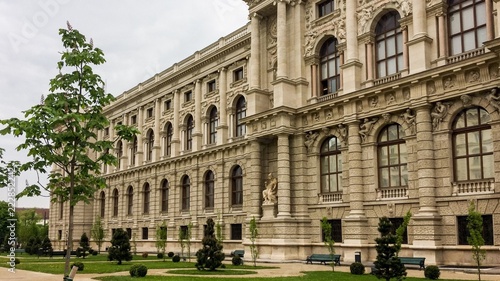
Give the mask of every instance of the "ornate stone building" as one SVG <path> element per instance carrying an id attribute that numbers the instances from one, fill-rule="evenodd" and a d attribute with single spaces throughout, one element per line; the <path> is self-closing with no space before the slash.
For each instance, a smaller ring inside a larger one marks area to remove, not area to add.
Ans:
<path id="1" fill-rule="evenodd" d="M 133 124 L 142 131 L 135 141 L 118 143 L 114 151 L 121 161 L 117 167 L 102 167 L 109 187 L 96 194 L 92 205 L 79 205 L 75 221 L 75 237 L 89 231 L 95 217 L 101 216 L 110 238 L 113 229 L 125 228 L 137 243 L 138 251 L 155 251 L 155 229 L 164 221 L 168 227 L 168 251 L 179 251 L 178 234 L 192 224 L 193 250 L 199 246 L 206 218 L 213 217 L 223 226 L 225 251 L 248 248 L 248 222 L 253 216 L 257 219 L 260 236 L 257 240 L 261 260 L 304 260 L 308 254 L 325 252 L 320 226 L 321 217 L 327 217 L 332 225 L 337 252 L 345 263 L 354 261 L 356 251 L 360 252 L 362 261 L 374 261 L 378 219 L 387 215 L 396 227 L 409 210 L 413 215 L 405 236 L 401 256 L 427 257 L 426 264 L 472 264 L 472 259 L 466 236 L 466 214 L 471 200 L 483 215 L 486 264 L 500 264 L 500 189 L 495 187 L 500 175 L 500 104 L 499 80 L 500 24 L 498 17 L 500 1 L 494 0 L 245 0 L 249 7 L 250 23 L 122 94 L 105 112 L 111 121 L 110 127 L 98 133 L 101 138 L 113 138 L 115 124 Z M 62 247 L 68 218 L 65 204 L 53 203 L 50 221 L 50 237 Z"/>

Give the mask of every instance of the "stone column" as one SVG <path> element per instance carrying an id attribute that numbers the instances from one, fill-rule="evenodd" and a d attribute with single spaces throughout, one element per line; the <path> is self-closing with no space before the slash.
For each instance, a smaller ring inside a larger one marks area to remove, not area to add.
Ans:
<path id="1" fill-rule="evenodd" d="M 417 168 L 419 204 L 419 212 L 412 217 L 413 222 L 414 236 L 413 244 L 415 248 L 414 256 L 426 256 L 430 263 L 434 264 L 439 261 L 439 257 L 435 250 L 435 246 L 440 246 L 441 242 L 440 240 L 442 224 L 441 219 L 436 206 L 436 199 L 435 195 L 436 183 L 435 177 L 436 177 L 433 143 L 432 122 L 430 112 L 430 105 L 424 105 L 416 109 L 416 125 L 417 131 L 416 135 L 417 149 L 416 153 L 417 157 L 417 163 L 415 163 Z"/>
<path id="2" fill-rule="evenodd" d="M 291 216 L 290 209 L 291 211 L 291 202 L 290 198 L 291 194 L 290 173 L 290 148 L 289 135 L 284 133 L 278 134 L 277 147 L 278 169 L 277 173 L 278 185 L 278 218 L 287 218 Z"/>
<path id="3" fill-rule="evenodd" d="M 137 149 L 136 162 L 136 166 L 137 166 L 143 163 L 143 153 L 144 147 L 143 149 L 144 144 L 143 139 L 145 136 L 146 132 L 143 131 L 144 110 L 143 106 L 138 107 L 138 122 L 137 127 L 141 134 L 137 136 L 138 144 Z"/>
<path id="4" fill-rule="evenodd" d="M 486 40 L 491 40 L 495 38 L 494 22 L 493 5 L 492 0 L 485 0 L 486 10 L 486 22 L 487 36 Z"/>
<path id="5" fill-rule="evenodd" d="M 288 36 L 287 31 L 287 4 L 285 0 L 278 0 L 277 3 L 277 79 L 282 78 L 288 78 L 287 51 L 287 40 Z"/>
<path id="6" fill-rule="evenodd" d="M 250 201 L 250 208 L 248 217 L 251 219 L 252 217 L 259 218 L 260 216 L 260 207 L 263 202 L 262 196 L 263 186 L 261 174 L 262 173 L 261 154 L 261 145 L 257 139 L 253 139 L 250 144 L 250 168 L 251 168 L 248 179 L 252 179 L 249 197 Z"/>
<path id="7" fill-rule="evenodd" d="M 193 137 L 193 146 L 192 151 L 198 151 L 201 149 L 202 141 L 202 129 L 201 110 L 202 92 L 201 87 L 202 83 L 200 79 L 198 79 L 195 84 L 194 95 L 195 93 L 195 104 L 194 125 L 194 129 L 192 139 Z"/>
<path id="8" fill-rule="evenodd" d="M 227 112 L 227 68 L 223 68 L 219 70 L 219 98 L 220 98 L 218 114 L 219 114 L 219 121 L 217 129 L 217 144 L 223 144 L 227 143 L 228 135 Z"/>
<path id="9" fill-rule="evenodd" d="M 403 69 L 409 70 L 409 67 L 408 47 L 406 43 L 408 42 L 408 26 L 404 25 L 406 26 L 401 26 L 402 33 L 403 47 Z"/>
<path id="10" fill-rule="evenodd" d="M 180 134 L 179 130 L 180 126 L 179 114 L 180 110 L 180 94 L 179 90 L 176 90 L 173 94 L 173 101 L 174 105 L 173 112 L 173 124 L 172 122 L 173 130 L 172 142 L 171 151 L 171 156 L 174 157 L 179 155 L 180 147 Z"/>
<path id="11" fill-rule="evenodd" d="M 360 89 L 361 83 L 361 69 L 362 65 L 359 60 L 358 47 L 358 35 L 357 2 L 359 1 L 346 1 L 346 63 L 341 66 L 343 73 L 344 82 L 342 82 L 343 86 L 343 95 Z"/>
<path id="12" fill-rule="evenodd" d="M 496 10 L 497 18 L 496 22 L 496 26 L 493 27 L 494 35 L 495 38 L 499 37 L 500 33 L 500 15 L 497 14 L 500 13 L 500 0 L 493 0 L 494 3 L 492 3 L 493 7 L 494 7 L 493 10 Z M 496 30 L 496 36 L 495 33 L 495 28 Z"/>
<path id="13" fill-rule="evenodd" d="M 445 14 L 442 12 L 437 15 L 438 23 L 439 43 L 439 58 L 445 58 L 447 57 L 447 53 L 446 34 L 446 27 Z"/>
<path id="14" fill-rule="evenodd" d="M 412 3 L 413 28 L 413 34 L 414 32 L 413 38 L 419 38 L 417 37 L 427 36 L 427 22 L 426 5 L 426 1 L 417 0 L 413 0 Z"/>
<path id="15" fill-rule="evenodd" d="M 406 43 L 409 53 L 409 73 L 412 74 L 424 71 L 430 68 L 431 48 L 432 38 L 429 37 L 427 31 L 427 24 L 426 1 L 414 0 L 412 2 L 413 9 L 412 16 L 413 30 L 414 34 L 411 40 Z"/>
<path id="16" fill-rule="evenodd" d="M 310 66 L 311 70 L 311 97 L 313 98 L 317 98 L 318 96 L 318 91 L 317 87 L 318 85 L 317 70 L 318 66 L 317 64 L 313 64 Z"/>
<path id="17" fill-rule="evenodd" d="M 263 17 L 257 13 L 253 13 L 250 15 L 251 21 L 251 41 L 249 67 L 249 89 L 260 89 L 260 77 L 259 73 L 261 68 L 260 65 L 260 21 Z"/>
<path id="18" fill-rule="evenodd" d="M 367 60 L 366 62 L 367 74 L 367 78 L 365 78 L 369 81 L 374 79 L 374 72 L 373 74 L 374 66 L 373 46 L 373 42 L 368 42 L 365 46 Z"/>
<path id="19" fill-rule="evenodd" d="M 292 78 L 297 79 L 305 79 L 303 71 L 304 69 L 304 54 L 302 46 L 304 46 L 304 38 L 302 30 L 303 26 L 302 23 L 305 16 L 304 5 L 305 7 L 305 1 L 298 1 L 294 7 L 294 34 L 295 34 L 294 38 L 295 44 L 293 45 L 298 47 L 294 49 L 295 58 L 292 60 L 294 65 L 294 72 Z"/>
<path id="20" fill-rule="evenodd" d="M 161 135 L 160 129 L 160 125 L 161 105 L 161 100 L 159 97 L 155 102 L 155 112 L 154 127 L 155 125 L 154 134 L 154 139 L 153 156 L 152 161 L 159 161 L 160 159 L 161 154 L 161 150 L 160 133 Z"/>

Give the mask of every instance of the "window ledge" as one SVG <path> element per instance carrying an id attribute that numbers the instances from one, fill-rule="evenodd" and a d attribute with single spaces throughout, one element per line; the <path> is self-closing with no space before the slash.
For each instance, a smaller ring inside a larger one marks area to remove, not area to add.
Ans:
<path id="1" fill-rule="evenodd" d="M 408 193 L 408 188 L 409 187 L 406 186 L 402 187 L 381 188 L 376 189 L 377 197 L 377 201 L 383 200 L 402 199 L 407 199 L 409 198 Z"/>
<path id="2" fill-rule="evenodd" d="M 337 192 L 333 193 L 318 193 L 318 204 L 335 203 L 342 203 L 343 201 L 343 193 L 341 192 Z"/>
<path id="3" fill-rule="evenodd" d="M 494 179 L 486 179 L 477 181 L 457 182 L 452 182 L 452 196 L 458 196 L 478 194 L 486 194 L 495 193 Z"/>

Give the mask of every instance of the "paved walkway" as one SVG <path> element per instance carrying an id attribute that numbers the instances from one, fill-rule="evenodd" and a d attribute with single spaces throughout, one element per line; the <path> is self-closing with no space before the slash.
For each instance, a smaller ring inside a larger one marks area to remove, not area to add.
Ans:
<path id="1" fill-rule="evenodd" d="M 238 278 L 261 277 L 276 277 L 295 276 L 302 275 L 304 271 L 328 271 L 332 270 L 329 266 L 314 264 L 313 265 L 301 263 L 288 263 L 278 264 L 262 263 L 261 266 L 272 266 L 278 268 L 272 269 L 259 269 L 257 274 L 245 275 L 239 275 Z M 5 271 L 0 274 L 0 281 L 62 281 L 62 276 L 58 275 L 35 272 L 22 270 L 18 270 L 14 273 L 8 272 L 6 267 L 0 269 Z M 440 279 L 473 280 L 477 280 L 476 272 L 467 272 L 463 270 L 458 270 L 442 269 Z M 76 281 L 95 281 L 92 277 L 115 275 L 129 275 L 128 271 L 124 272 L 99 274 L 82 274 L 78 273 L 74 279 Z M 482 270 L 482 280 L 500 281 L 500 267 L 487 270 Z M 417 277 L 424 277 L 424 271 L 415 269 L 407 269 L 408 276 Z M 167 269 L 152 269 L 148 271 L 148 275 L 161 275 L 168 276 Z M 338 271 L 349 272 L 349 266 L 336 266 L 334 270 Z M 233 276 L 213 276 L 218 278 L 227 277 L 235 277 Z"/>

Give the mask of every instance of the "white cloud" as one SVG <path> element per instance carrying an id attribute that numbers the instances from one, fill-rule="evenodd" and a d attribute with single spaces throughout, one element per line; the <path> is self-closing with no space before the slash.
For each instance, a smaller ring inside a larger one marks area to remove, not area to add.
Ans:
<path id="1" fill-rule="evenodd" d="M 186 0 L 182 1 L 164 0 L 134 1 L 130 0 L 84 1 L 66 0 L 11 1 L 0 0 L 0 94 L 2 98 L 0 105 L 0 119 L 22 116 L 22 111 L 39 102 L 41 95 L 47 93 L 49 81 L 56 73 L 56 64 L 60 57 L 59 52 L 62 48 L 58 28 L 66 28 L 66 21 L 87 36 L 93 38 L 95 45 L 104 51 L 107 63 L 95 69 L 107 83 L 107 90 L 113 94 L 118 95 L 181 60 L 246 24 L 248 12 L 246 4 L 240 0 Z M 26 160 L 25 153 L 15 152 L 19 139 L 0 135 L 0 147 L 6 149 L 5 160 Z M 18 206 L 27 207 L 38 206 L 49 207 L 48 199 L 39 199 L 27 198 L 19 201 Z M 27 178 L 31 183 L 36 181 L 36 174 L 22 174 L 18 180 L 20 189 Z M 6 189 L 0 189 L 0 200 L 6 200 Z"/>

